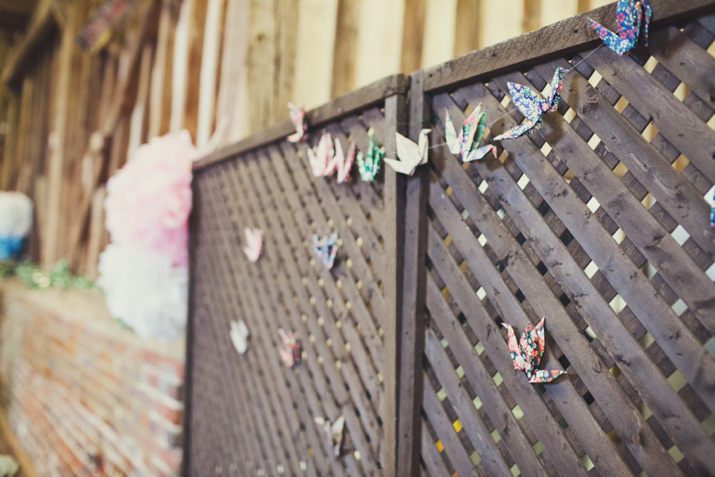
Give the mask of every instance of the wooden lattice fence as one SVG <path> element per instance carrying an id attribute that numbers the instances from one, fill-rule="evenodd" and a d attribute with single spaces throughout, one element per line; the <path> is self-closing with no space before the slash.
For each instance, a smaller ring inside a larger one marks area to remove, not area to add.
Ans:
<path id="1" fill-rule="evenodd" d="M 294 145 L 285 140 L 287 124 L 265 133 L 257 149 L 252 139 L 238 146 L 229 159 L 203 168 L 195 175 L 196 206 L 193 263 L 195 288 L 193 292 L 191 396 L 190 475 L 202 475 L 203 470 L 300 474 L 375 474 L 382 466 L 383 409 L 386 405 L 385 382 L 384 317 L 394 315 L 396 251 L 394 233 L 396 176 L 383 168 L 375 182 L 355 180 L 348 186 L 313 176 L 307 166 L 306 146 L 316 144 L 324 127 L 347 148 L 349 136 L 356 141 L 359 149 L 368 150 L 368 131 L 371 127 L 379 144 L 385 144 L 388 154 L 394 151 L 394 127 L 404 113 L 405 76 L 394 76 L 349 95 L 309 115 L 310 124 L 320 125 L 307 142 Z M 333 421 L 344 414 L 353 452 L 339 460 L 334 458 L 314 419 L 321 416 Z M 279 328 L 295 332 L 302 342 L 304 362 L 292 370 L 283 366 L 278 357 Z M 314 259 L 311 235 L 328 235 L 337 229 L 340 247 L 335 267 L 329 271 Z M 255 265 L 250 264 L 240 248 L 244 227 L 257 227 L 265 231 L 265 256 Z M 240 358 L 228 340 L 229 321 L 243 318 L 250 331 L 250 352 Z M 215 158 L 208 158 L 203 164 L 212 164 Z"/>
<path id="2" fill-rule="evenodd" d="M 703 196 L 715 183 L 715 57 L 715 3 L 655 1 L 650 44 L 620 58 L 594 39 L 583 15 L 412 75 L 392 77 L 310 113 L 312 145 L 324 127 L 345 142 L 349 134 L 365 149 L 367 128 L 372 127 L 391 153 L 396 128 L 416 139 L 421 127 L 431 127 L 429 164 L 406 180 L 389 170 L 374 185 L 355 180 L 349 186 L 311 177 L 301 144 L 297 148 L 284 140 L 291 127 L 286 123 L 197 164 L 193 229 L 187 474 L 404 475 L 709 475 L 715 470 L 715 285 L 715 233 L 708 228 L 710 210 Z M 544 91 L 558 66 L 567 68 L 559 111 L 546 116 L 542 129 L 525 137 L 499 143 L 497 156 L 464 165 L 443 146 L 445 108 L 457 125 L 480 103 L 488 109 L 489 139 L 523 120 L 509 99 L 506 84 L 509 80 Z M 520 331 L 546 317 L 547 350 L 541 367 L 568 371 L 551 384 L 532 384 L 511 366 L 503 321 Z M 333 459 L 312 417 L 335 417 L 344 412 L 350 444 L 357 452 Z M 338 263 L 331 273 L 314 263 L 309 236 L 335 229 L 342 239 Z M 297 331 L 304 345 L 305 363 L 292 371 L 277 360 L 278 326 Z M 260 227 L 266 232 L 266 255 L 257 265 L 249 265 L 240 248 L 244 225 Z M 230 346 L 227 322 L 238 317 L 249 323 L 252 352 L 240 358 Z M 588 15 L 609 25 L 613 4 Z"/>

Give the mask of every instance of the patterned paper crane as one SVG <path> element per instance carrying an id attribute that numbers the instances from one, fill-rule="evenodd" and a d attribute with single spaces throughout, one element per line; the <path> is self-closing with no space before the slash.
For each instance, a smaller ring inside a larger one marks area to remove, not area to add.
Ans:
<path id="1" fill-rule="evenodd" d="M 369 141 L 368 150 L 364 156 L 362 152 L 358 152 L 357 157 L 358 170 L 363 181 L 373 181 L 376 177 L 379 171 L 381 161 L 385 154 L 384 147 L 378 147 L 377 142 L 374 136 L 374 132 L 372 128 L 368 130 Z"/>
<path id="2" fill-rule="evenodd" d="M 608 47 L 619 55 L 622 55 L 632 49 L 637 43 L 642 27 L 646 46 L 648 43 L 648 31 L 650 19 L 652 15 L 652 9 L 648 0 L 619 0 L 616 11 L 617 33 L 612 32 L 604 27 L 599 23 L 589 18 L 591 24 L 602 40 Z"/>
<path id="3" fill-rule="evenodd" d="M 334 159 L 335 152 L 331 135 L 327 131 L 323 131 L 317 147 L 313 149 L 307 147 L 307 153 L 312 172 L 315 177 L 319 177 L 324 176 L 329 163 L 330 165 Z"/>
<path id="4" fill-rule="evenodd" d="M 539 370 L 538 367 L 544 352 L 545 343 L 544 330 L 545 317 L 532 329 L 531 322 L 527 325 L 518 344 L 512 326 L 504 322 L 502 324 L 508 331 L 508 346 L 515 370 L 523 370 L 529 379 L 529 383 L 546 383 L 550 382 L 566 372 L 559 370 Z"/>
<path id="5" fill-rule="evenodd" d="M 298 107 L 291 103 L 288 103 L 288 106 L 290 114 L 290 118 L 296 130 L 296 132 L 287 137 L 289 142 L 294 143 L 304 140 L 307 129 L 307 124 L 305 120 L 305 111 L 303 107 Z"/>
<path id="6" fill-rule="evenodd" d="M 333 266 L 338 250 L 338 232 L 335 231 L 329 236 L 318 237 L 317 235 L 313 235 L 313 248 L 318 260 L 326 269 L 330 270 Z"/>
<path id="7" fill-rule="evenodd" d="M 495 146 L 490 144 L 478 148 L 478 146 L 484 135 L 486 128 L 486 110 L 481 112 L 481 102 L 465 120 L 462 125 L 458 136 L 449 114 L 449 110 L 445 108 L 445 136 L 447 144 L 451 153 L 457 155 L 461 155 L 462 162 L 469 162 L 482 159 L 490 150 L 496 158 L 497 152 Z"/>
<path id="8" fill-rule="evenodd" d="M 356 145 L 354 141 L 349 146 L 347 154 L 343 153 L 342 145 L 339 139 L 335 139 L 334 155 L 332 161 L 327 164 L 323 174 L 326 177 L 330 176 L 334 173 L 336 173 L 337 181 L 339 183 L 343 183 L 350 180 L 350 173 L 353 165 L 356 152 Z"/>
<path id="9" fill-rule="evenodd" d="M 516 138 L 532 132 L 541 127 L 543 115 L 556 110 L 560 100 L 563 84 L 563 75 L 567 70 L 560 67 L 555 72 L 551 84 L 551 91 L 549 97 L 545 98 L 537 92 L 526 86 L 510 82 L 508 84 L 508 88 L 514 103 L 519 110 L 526 118 L 523 123 L 513 128 L 494 138 L 495 141 Z"/>

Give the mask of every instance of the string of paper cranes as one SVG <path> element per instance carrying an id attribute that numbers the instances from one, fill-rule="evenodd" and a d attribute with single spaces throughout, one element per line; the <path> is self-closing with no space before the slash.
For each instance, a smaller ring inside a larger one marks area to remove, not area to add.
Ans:
<path id="1" fill-rule="evenodd" d="M 339 139 L 332 139 L 330 132 L 324 131 L 317 145 L 307 149 L 308 162 L 315 177 L 329 177 L 335 174 L 339 183 L 349 182 L 352 165 L 357 162 L 360 176 L 363 181 L 375 181 L 382 159 L 399 174 L 413 175 L 417 167 L 427 163 L 429 149 L 447 145 L 451 153 L 461 157 L 463 163 L 484 159 L 489 152 L 496 156 L 497 150 L 493 144 L 479 146 L 487 127 L 517 110 L 526 118 L 522 123 L 493 138 L 494 142 L 517 138 L 532 133 L 541 127 L 543 116 L 557 109 L 562 91 L 564 74 L 568 73 L 586 59 L 587 55 L 569 69 L 557 67 L 550 85 L 550 93 L 546 97 L 527 86 L 511 82 L 507 86 L 515 108 L 488 124 L 486 120 L 486 110 L 482 111 L 480 103 L 464 121 L 458 135 L 447 109 L 444 116 L 445 142 L 429 147 L 429 129 L 421 129 L 416 143 L 396 131 L 396 158 L 385 158 L 385 149 L 377 145 L 372 128 L 368 132 L 368 147 L 366 152 L 356 151 L 356 143 L 352 140 L 346 154 Z M 635 47 L 642 32 L 647 46 L 649 23 L 653 12 L 648 0 L 619 0 L 616 12 L 617 32 L 610 31 L 594 20 L 588 20 L 603 42 L 597 49 L 605 45 L 620 56 Z M 289 103 L 290 117 L 296 130 L 287 140 L 295 144 L 306 140 L 308 127 L 304 108 Z"/>
<path id="2" fill-rule="evenodd" d="M 444 143 L 429 146 L 430 129 L 421 129 L 416 142 L 395 132 L 395 157 L 385 157 L 385 148 L 378 145 L 373 129 L 368 129 L 368 143 L 365 152 L 359 151 L 355 141 L 350 141 L 347 148 L 327 131 L 323 131 L 317 144 L 306 148 L 307 161 L 314 177 L 335 177 L 338 183 L 348 183 L 353 166 L 356 162 L 362 181 L 374 181 L 383 161 L 398 174 L 413 175 L 418 167 L 428 162 L 430 149 L 444 146 L 464 163 L 481 160 L 491 152 L 496 158 L 498 150 L 494 144 L 481 144 L 489 126 L 517 110 L 524 116 L 523 122 L 493 138 L 494 142 L 508 140 L 527 135 L 539 129 L 545 115 L 557 110 L 562 92 L 564 75 L 573 70 L 591 54 L 605 45 L 619 55 L 626 53 L 636 45 L 642 31 L 647 45 L 648 25 L 653 12 L 648 0 L 619 0 L 616 13 L 617 32 L 611 32 L 598 23 L 588 19 L 604 43 L 567 69 L 559 67 L 554 71 L 548 96 L 525 85 L 509 82 L 506 87 L 516 108 L 487 124 L 487 112 L 480 103 L 463 121 L 458 133 L 447 108 L 444 115 Z M 544 318 L 534 327 L 527 325 L 518 341 L 512 326 L 506 323 L 509 352 L 515 369 L 523 371 L 531 383 L 549 383 L 566 372 L 556 369 L 543 370 L 538 368 L 544 352 L 545 344 Z M 313 252 L 319 264 L 329 270 L 334 266 L 339 246 L 338 231 L 329 235 L 312 237 Z M 284 365 L 290 368 L 299 364 L 301 357 L 300 341 L 295 334 L 279 329 L 280 343 L 279 355 Z M 341 416 L 334 421 L 324 418 L 315 419 L 333 446 L 336 458 L 341 455 L 345 418 Z M 246 227 L 244 252 L 250 262 L 257 262 L 263 254 L 263 231 Z M 306 142 L 308 129 L 305 110 L 289 103 L 290 117 L 296 131 L 287 138 L 292 143 Z M 248 329 L 242 321 L 231 322 L 230 336 L 238 353 L 244 354 L 248 346 Z M 715 200 L 715 186 L 708 194 Z M 715 208 L 711 220 L 715 223 Z"/>

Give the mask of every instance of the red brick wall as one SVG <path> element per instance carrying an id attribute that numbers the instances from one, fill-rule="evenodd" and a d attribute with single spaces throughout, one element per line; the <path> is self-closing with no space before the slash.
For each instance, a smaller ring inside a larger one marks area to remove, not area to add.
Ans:
<path id="1" fill-rule="evenodd" d="M 32 291 L 15 282 L 0 282 L 0 388 L 3 407 L 12 428 L 25 448 L 39 475 L 83 476 L 122 475 L 171 475 L 179 472 L 181 459 L 182 387 L 184 371 L 184 340 L 167 344 L 141 339 L 111 320 L 99 295 L 89 292 L 48 290 Z"/>

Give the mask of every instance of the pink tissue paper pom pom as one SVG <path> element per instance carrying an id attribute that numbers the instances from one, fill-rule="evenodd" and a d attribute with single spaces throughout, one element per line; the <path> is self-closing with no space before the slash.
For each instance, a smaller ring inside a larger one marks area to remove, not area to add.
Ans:
<path id="1" fill-rule="evenodd" d="M 145 248 L 159 252 L 169 257 L 174 265 L 185 265 L 188 260 L 188 218 L 192 203 L 191 181 L 192 177 L 192 163 L 201 153 L 193 145 L 189 134 L 186 130 L 152 139 L 149 143 L 139 147 L 133 157 L 107 182 L 107 196 L 105 202 L 106 226 L 114 243 Z"/>

